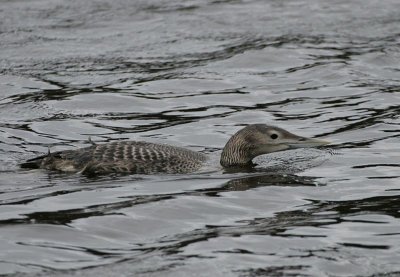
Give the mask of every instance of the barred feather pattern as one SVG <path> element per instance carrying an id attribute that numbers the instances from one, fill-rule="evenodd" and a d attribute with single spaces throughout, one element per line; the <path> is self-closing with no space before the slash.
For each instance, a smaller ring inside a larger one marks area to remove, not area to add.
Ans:
<path id="1" fill-rule="evenodd" d="M 34 164 L 39 168 L 43 168 L 51 170 L 57 170 L 67 172 L 81 172 L 87 174 L 128 173 L 126 174 L 183 173 L 189 173 L 199 170 L 207 159 L 206 155 L 180 147 L 139 141 L 122 141 L 95 145 L 81 149 L 61 151 L 27 161 L 24 167 L 29 167 Z"/>
<path id="2" fill-rule="evenodd" d="M 249 127 L 239 131 L 230 138 L 226 144 L 221 154 L 220 164 L 225 167 L 233 166 L 246 165 L 252 165 L 251 158 L 252 160 L 251 151 L 251 144 L 256 140 L 258 135 L 255 131 L 255 127 Z"/>

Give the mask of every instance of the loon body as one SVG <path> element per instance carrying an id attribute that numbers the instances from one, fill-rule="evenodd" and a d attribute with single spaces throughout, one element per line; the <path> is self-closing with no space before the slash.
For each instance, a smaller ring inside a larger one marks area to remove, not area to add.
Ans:
<path id="1" fill-rule="evenodd" d="M 102 144 L 95 144 L 91 146 L 75 150 L 69 150 L 52 153 L 29 160 L 21 165 L 22 168 L 38 168 L 68 172 L 79 172 L 87 174 L 101 174 L 116 173 L 139 174 L 170 173 L 188 173 L 200 170 L 208 159 L 207 155 L 180 147 L 139 141 L 121 141 Z M 252 159 L 263 154 L 295 148 L 320 146 L 329 143 L 323 140 L 301 137 L 277 127 L 260 124 L 253 124 L 242 129 L 232 136 L 225 146 L 221 154 L 220 163 L 224 168 L 253 166 Z"/>

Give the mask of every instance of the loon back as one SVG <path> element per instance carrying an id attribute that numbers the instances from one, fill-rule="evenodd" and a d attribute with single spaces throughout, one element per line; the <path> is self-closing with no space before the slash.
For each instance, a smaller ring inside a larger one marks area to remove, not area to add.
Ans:
<path id="1" fill-rule="evenodd" d="M 69 172 L 80 172 L 86 174 L 97 174 L 118 173 L 141 174 L 166 173 L 189 173 L 199 170 L 207 159 L 204 154 L 189 150 L 184 148 L 167 145 L 151 143 L 139 141 L 122 141 L 103 144 L 93 145 L 88 147 L 75 150 L 69 150 L 52 153 L 29 160 L 21 165 L 22 168 L 39 168 Z"/>

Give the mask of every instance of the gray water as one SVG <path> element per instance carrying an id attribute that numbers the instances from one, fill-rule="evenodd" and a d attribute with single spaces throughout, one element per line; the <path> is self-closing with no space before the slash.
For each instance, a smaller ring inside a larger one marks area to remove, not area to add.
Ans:
<path id="1" fill-rule="evenodd" d="M 370 0 L 348 1 L 335 0 L 163 1 L 104 1 L 53 0 L 12 1 L 2 0 L 0 7 L 0 274 L 68 276 L 393 276 L 400 273 L 400 157 L 399 153 L 400 121 L 400 2 L 396 0 Z M 332 142 L 329 159 L 322 164 L 290 173 L 256 171 L 230 173 L 218 171 L 187 175 L 131 176 L 105 176 L 96 178 L 35 170 L 20 170 L 17 163 L 47 152 L 88 146 L 88 137 L 99 143 L 123 139 L 143 140 L 181 146 L 211 154 L 222 148 L 230 136 L 243 126 L 252 123 L 272 123 L 300 135 L 327 138 Z"/>

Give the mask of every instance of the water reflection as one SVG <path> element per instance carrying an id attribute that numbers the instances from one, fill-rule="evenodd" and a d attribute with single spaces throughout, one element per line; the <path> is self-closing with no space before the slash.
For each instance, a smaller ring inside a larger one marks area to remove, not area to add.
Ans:
<path id="1" fill-rule="evenodd" d="M 315 186 L 322 185 L 318 182 L 318 178 L 305 176 L 287 175 L 288 174 L 282 175 L 270 173 L 265 173 L 263 174 L 257 173 L 252 175 L 244 177 L 234 178 L 221 186 L 222 187 L 197 190 L 203 194 L 209 196 L 221 196 L 220 194 L 224 192 L 235 191 L 244 191 L 260 187 L 271 186 Z"/>

